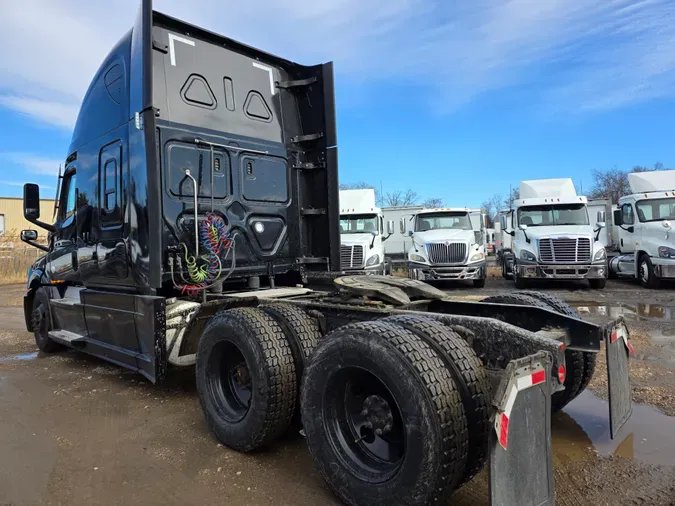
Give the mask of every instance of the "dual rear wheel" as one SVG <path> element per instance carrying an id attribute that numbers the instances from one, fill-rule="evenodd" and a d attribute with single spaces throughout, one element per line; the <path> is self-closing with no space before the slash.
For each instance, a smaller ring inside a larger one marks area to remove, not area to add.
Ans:
<path id="1" fill-rule="evenodd" d="M 337 495 L 348 504 L 426 504 L 443 498 L 478 473 L 486 462 L 491 392 L 487 373 L 471 348 L 454 330 L 431 318 L 405 315 L 343 326 L 320 339 L 319 323 L 302 309 L 288 305 L 276 304 L 265 307 L 227 310 L 212 319 L 200 340 L 197 361 L 197 384 L 201 405 L 210 428 L 224 444 L 240 451 L 250 451 L 270 443 L 290 427 L 299 407 L 310 452 L 321 474 Z"/>

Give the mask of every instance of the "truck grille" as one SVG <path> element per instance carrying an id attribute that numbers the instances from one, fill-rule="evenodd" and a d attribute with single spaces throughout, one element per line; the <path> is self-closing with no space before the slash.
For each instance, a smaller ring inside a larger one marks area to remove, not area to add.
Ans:
<path id="1" fill-rule="evenodd" d="M 591 256 L 591 243 L 589 238 L 550 238 L 539 240 L 539 255 L 542 263 L 565 263 L 590 262 Z"/>
<path id="2" fill-rule="evenodd" d="M 364 253 L 362 245 L 341 245 L 340 252 L 341 269 L 359 268 L 363 267 Z"/>
<path id="3" fill-rule="evenodd" d="M 467 250 L 467 243 L 452 243 L 448 244 L 442 243 L 427 243 L 427 250 L 431 264 L 457 264 L 466 262 Z"/>

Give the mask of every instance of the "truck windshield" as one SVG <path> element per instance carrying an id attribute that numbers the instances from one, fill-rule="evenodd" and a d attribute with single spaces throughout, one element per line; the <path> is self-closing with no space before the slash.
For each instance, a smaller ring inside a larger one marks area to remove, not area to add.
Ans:
<path id="1" fill-rule="evenodd" d="M 341 234 L 349 234 L 378 232 L 377 219 L 377 215 L 342 215 L 340 218 L 340 230 Z"/>
<path id="2" fill-rule="evenodd" d="M 675 219 L 675 199 L 671 198 L 664 198 L 658 199 L 641 200 L 636 203 L 638 218 L 640 222 L 646 222 L 667 220 L 671 220 Z"/>
<path id="3" fill-rule="evenodd" d="M 414 230 L 419 232 L 438 229 L 447 229 L 472 230 L 472 225 L 467 212 L 445 212 L 441 213 L 425 213 L 417 216 Z"/>
<path id="4" fill-rule="evenodd" d="M 546 205 L 522 207 L 518 209 L 518 223 L 529 227 L 536 226 L 577 225 L 588 225 L 589 221 L 586 206 L 585 204 L 562 204 L 558 205 Z"/>

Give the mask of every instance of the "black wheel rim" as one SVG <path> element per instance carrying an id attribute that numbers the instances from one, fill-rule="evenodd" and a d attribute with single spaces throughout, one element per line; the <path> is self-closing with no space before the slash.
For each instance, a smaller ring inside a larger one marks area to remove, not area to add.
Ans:
<path id="1" fill-rule="evenodd" d="M 242 420 L 248 412 L 252 400 L 253 382 L 248 364 L 240 349 L 234 344 L 230 342 L 219 342 L 212 350 L 209 356 L 207 368 L 207 381 L 210 397 L 220 416 L 229 422 L 237 422 Z"/>
<path id="2" fill-rule="evenodd" d="M 342 369 L 331 377 L 327 383 L 325 390 L 327 398 L 324 404 L 324 422 L 326 431 L 331 443 L 346 466 L 360 479 L 370 482 L 380 482 L 388 480 L 398 471 L 405 457 L 406 443 L 404 426 L 399 406 L 390 391 L 382 381 L 371 373 L 360 368 L 352 367 Z"/>

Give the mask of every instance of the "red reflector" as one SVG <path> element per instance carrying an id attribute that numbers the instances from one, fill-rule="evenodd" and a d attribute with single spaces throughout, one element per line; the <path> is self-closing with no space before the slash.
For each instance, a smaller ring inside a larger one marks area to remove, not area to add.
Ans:
<path id="1" fill-rule="evenodd" d="M 559 349 L 562 351 L 564 351 L 566 346 L 565 347 L 565 343 L 561 343 L 563 342 L 559 343 Z"/>
<path id="2" fill-rule="evenodd" d="M 618 333 L 615 331 L 613 331 L 611 335 L 611 339 L 610 342 L 612 343 L 616 341 L 618 337 Z"/>
<path id="3" fill-rule="evenodd" d="M 563 384 L 565 380 L 566 375 L 566 371 L 564 366 L 560 365 L 558 369 L 558 379 L 561 384 Z"/>
<path id="4" fill-rule="evenodd" d="M 635 355 L 635 351 L 633 346 L 632 346 L 628 340 L 626 340 L 626 345 L 628 349 L 631 354 Z"/>
<path id="5" fill-rule="evenodd" d="M 536 372 L 531 375 L 532 382 L 532 386 L 537 384 L 542 383 L 545 381 L 545 372 L 546 371 L 542 370 Z"/>
<path id="6" fill-rule="evenodd" d="M 500 444 L 505 450 L 507 447 L 508 425 L 509 421 L 508 417 L 504 414 L 502 414 L 501 419 L 499 439 Z"/>

